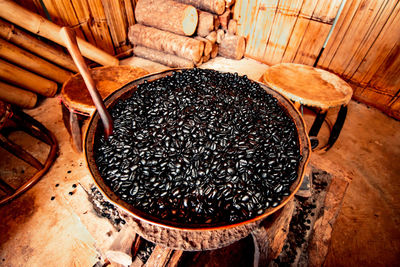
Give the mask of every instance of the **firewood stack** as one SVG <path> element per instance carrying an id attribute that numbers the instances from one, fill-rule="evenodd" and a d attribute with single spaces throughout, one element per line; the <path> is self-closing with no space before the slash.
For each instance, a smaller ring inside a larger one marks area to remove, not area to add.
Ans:
<path id="1" fill-rule="evenodd" d="M 223 57 L 239 60 L 243 57 L 245 49 L 245 38 L 236 35 L 237 29 L 237 22 L 231 18 L 231 7 L 235 0 L 139 0 L 135 9 L 135 16 L 138 23 L 130 27 L 128 36 L 130 41 L 134 46 L 133 53 L 137 56 L 175 68 L 189 68 L 200 65 L 219 55 Z"/>

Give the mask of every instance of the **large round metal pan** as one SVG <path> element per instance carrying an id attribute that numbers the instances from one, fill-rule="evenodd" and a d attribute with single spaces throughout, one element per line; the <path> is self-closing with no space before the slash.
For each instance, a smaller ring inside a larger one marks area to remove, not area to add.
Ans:
<path id="1" fill-rule="evenodd" d="M 96 135 L 102 133 L 103 129 L 97 110 L 92 116 L 89 122 L 84 141 L 84 151 L 87 165 L 96 184 L 105 196 L 114 204 L 123 209 L 129 214 L 133 216 L 133 223 L 136 230 L 141 236 L 148 240 L 174 249 L 195 250 L 201 250 L 214 249 L 228 245 L 246 236 L 257 227 L 263 219 L 280 209 L 292 198 L 299 188 L 302 182 L 305 168 L 308 162 L 311 151 L 309 139 L 306 130 L 304 121 L 301 115 L 289 100 L 282 95 L 263 84 L 259 83 L 262 88 L 268 93 L 274 96 L 285 111 L 293 120 L 296 126 L 298 133 L 300 152 L 302 156 L 298 169 L 298 176 L 292 185 L 290 189 L 291 194 L 283 199 L 281 203 L 277 206 L 266 210 L 263 214 L 251 219 L 237 223 L 231 224 L 227 222 L 226 224 L 208 225 L 188 225 L 175 223 L 168 221 L 164 221 L 149 214 L 143 212 L 122 200 L 104 181 L 99 172 L 95 162 L 94 153 L 94 143 Z M 175 71 L 182 71 L 180 70 L 171 70 L 146 76 L 136 80 L 126 85 L 112 94 L 104 101 L 107 108 L 113 107 L 119 100 L 129 98 L 137 90 L 137 86 L 145 81 L 152 81 L 170 75 Z"/>

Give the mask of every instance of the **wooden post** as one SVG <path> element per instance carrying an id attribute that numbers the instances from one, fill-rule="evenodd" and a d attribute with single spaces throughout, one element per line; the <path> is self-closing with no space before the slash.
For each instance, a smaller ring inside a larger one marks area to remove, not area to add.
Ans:
<path id="1" fill-rule="evenodd" d="M 0 37 L 25 49 L 48 60 L 57 64 L 58 65 L 74 72 L 79 72 L 73 61 L 71 57 L 62 51 L 62 49 L 57 49 L 53 46 L 49 45 L 30 35 L 8 23 L 0 19 Z"/>
<path id="2" fill-rule="evenodd" d="M 39 76 L 20 68 L 13 65 L 5 61 L 0 60 L 0 78 L 11 83 L 27 89 L 29 90 L 45 96 L 50 97 L 54 96 L 57 90 L 57 85 L 55 82 L 51 81 Z"/>
<path id="3" fill-rule="evenodd" d="M 52 64 L 43 59 L 36 56 L 0 38 L 0 57 L 6 60 L 22 67 L 33 72 L 41 75 L 59 83 L 63 83 L 73 74 Z"/>
<path id="4" fill-rule="evenodd" d="M 45 19 L 39 15 L 28 10 L 22 7 L 10 0 L 2 0 L 0 3 L 0 17 L 1 17 L 33 33 L 48 39 L 65 47 L 65 44 L 59 33 L 61 29 L 61 27 Z M 78 39 L 78 45 L 84 56 L 102 65 L 119 65 L 118 59 L 89 43 L 79 38 Z"/>
<path id="5" fill-rule="evenodd" d="M 157 1 L 155 0 L 139 0 L 135 9 L 135 15 L 138 23 L 164 30 L 172 32 L 177 34 L 190 36 L 195 32 L 198 21 L 198 17 L 197 10 L 193 6 L 184 4 L 170 0 Z"/>
<path id="6" fill-rule="evenodd" d="M 37 100 L 37 96 L 36 94 L 19 88 L 0 81 L 0 99 L 11 104 L 13 104 L 23 108 L 33 108 L 36 104 Z"/>

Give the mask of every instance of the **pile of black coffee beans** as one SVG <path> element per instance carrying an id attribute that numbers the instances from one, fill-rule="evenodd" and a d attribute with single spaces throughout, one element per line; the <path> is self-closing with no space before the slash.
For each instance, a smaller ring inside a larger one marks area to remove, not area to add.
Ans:
<path id="1" fill-rule="evenodd" d="M 124 200 L 139 210 L 167 222 L 182 223 L 188 225 L 208 224 L 221 225 L 244 221 L 262 214 L 269 208 L 277 206 L 285 196 L 290 195 L 290 186 L 297 178 L 298 165 L 301 159 L 297 131 L 293 121 L 274 97 L 269 94 L 256 83 L 251 81 L 246 76 L 209 70 L 191 69 L 175 72 L 171 75 L 154 81 L 141 84 L 131 98 L 119 101 L 110 111 L 114 121 L 114 131 L 107 141 L 100 133 L 96 138 L 95 147 L 95 158 L 100 173 L 112 190 Z"/>

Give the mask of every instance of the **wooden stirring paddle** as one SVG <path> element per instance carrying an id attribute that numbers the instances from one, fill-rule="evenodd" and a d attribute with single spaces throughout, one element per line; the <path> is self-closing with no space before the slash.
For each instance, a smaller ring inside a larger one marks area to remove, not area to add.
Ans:
<path id="1" fill-rule="evenodd" d="M 82 56 L 77 43 L 76 36 L 72 29 L 65 27 L 61 27 L 60 34 L 63 39 L 68 50 L 82 77 L 89 92 L 102 121 L 104 126 L 105 135 L 106 139 L 112 134 L 113 130 L 113 122 L 111 117 L 107 110 L 97 89 L 94 81 L 90 74 L 90 73 Z"/>

